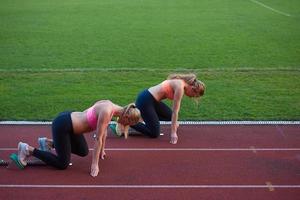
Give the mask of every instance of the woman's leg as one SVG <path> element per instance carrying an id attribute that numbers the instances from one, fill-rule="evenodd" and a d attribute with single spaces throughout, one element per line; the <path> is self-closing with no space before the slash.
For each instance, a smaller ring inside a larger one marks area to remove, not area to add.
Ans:
<path id="1" fill-rule="evenodd" d="M 87 143 L 85 139 L 84 135 L 78 135 L 72 134 L 70 135 L 71 147 L 71 152 L 76 155 L 84 157 L 84 156 L 88 155 L 89 151 Z M 41 150 L 46 151 L 46 150 L 49 151 L 53 148 L 54 148 L 53 140 L 48 138 L 40 138 L 38 139 L 43 139 L 45 140 L 45 144 L 40 144 L 40 146 L 44 145 L 45 146 L 44 148 L 45 150 L 41 149 Z"/>
<path id="2" fill-rule="evenodd" d="M 89 152 L 89 149 L 86 141 L 84 135 L 78 135 L 72 134 L 70 135 L 71 141 L 71 151 L 72 153 L 82 157 L 87 156 Z"/>
<path id="3" fill-rule="evenodd" d="M 134 128 L 137 131 L 142 133 L 152 138 L 156 138 L 159 136 L 160 132 L 160 126 L 159 119 L 154 109 L 149 109 L 141 111 L 144 122 L 144 123 L 139 122 L 139 123 L 133 126 L 130 127 Z"/>
<path id="4" fill-rule="evenodd" d="M 71 153 L 71 141 L 70 134 L 73 134 L 72 123 L 70 115 L 70 113 L 63 113 L 58 116 L 53 122 L 52 127 L 53 143 L 56 151 L 56 155 L 50 152 L 38 150 L 39 149 L 34 149 L 33 153 L 33 157 L 34 156 L 43 161 L 48 165 L 50 165 L 59 169 L 66 169 L 68 166 L 70 161 Z"/>
<path id="5" fill-rule="evenodd" d="M 142 133 L 152 138 L 156 138 L 159 136 L 160 132 L 160 127 L 159 118 L 156 112 L 155 105 L 156 101 L 148 90 L 144 90 L 144 91 L 140 93 L 136 101 L 136 105 L 139 110 L 144 121 L 144 123 L 139 123 L 131 127 L 137 131 Z"/>
<path id="6" fill-rule="evenodd" d="M 156 111 L 158 115 L 160 121 L 171 121 L 172 119 L 172 111 L 169 107 L 169 106 L 162 102 L 158 102 L 155 106 Z"/>

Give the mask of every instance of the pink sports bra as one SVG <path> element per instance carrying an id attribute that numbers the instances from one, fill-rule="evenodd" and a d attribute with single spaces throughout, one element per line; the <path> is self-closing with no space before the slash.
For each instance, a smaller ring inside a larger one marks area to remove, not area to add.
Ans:
<path id="1" fill-rule="evenodd" d="M 97 116 L 93 105 L 92 107 L 90 107 L 87 111 L 87 121 L 89 125 L 92 130 L 95 130 L 97 127 L 98 116 Z"/>
<path id="2" fill-rule="evenodd" d="M 173 100 L 174 98 L 174 92 L 171 86 L 168 82 L 167 80 L 166 80 L 162 82 L 162 87 L 164 91 L 166 98 L 169 98 L 167 99 Z"/>
<path id="3" fill-rule="evenodd" d="M 87 115 L 87 121 L 91 129 L 92 130 L 96 130 L 97 126 L 98 119 L 98 115 L 96 113 L 95 109 L 95 105 L 94 105 L 88 109 L 87 112 L 86 117 Z M 115 111 L 114 108 L 111 114 L 111 118 L 112 118 Z"/>

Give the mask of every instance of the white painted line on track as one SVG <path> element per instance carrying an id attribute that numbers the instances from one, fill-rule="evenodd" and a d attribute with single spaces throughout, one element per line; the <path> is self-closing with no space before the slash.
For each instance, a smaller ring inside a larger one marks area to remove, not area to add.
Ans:
<path id="1" fill-rule="evenodd" d="M 253 148 L 108 148 L 105 150 L 112 151 L 253 151 Z M 256 151 L 300 151 L 300 148 L 255 148 Z M 92 150 L 94 149 L 89 149 Z"/>
<path id="2" fill-rule="evenodd" d="M 182 125 L 300 125 L 300 121 L 179 121 L 179 124 Z M 53 123 L 50 121 L 0 121 L 0 125 L 50 125 Z M 165 125 L 169 125 L 172 123 L 170 122 L 161 121 L 160 124 Z M 117 122 L 112 121 L 111 124 L 115 124 Z"/>
<path id="3" fill-rule="evenodd" d="M 104 150 L 111 151 L 254 151 L 252 150 L 259 151 L 300 151 L 300 148 L 255 148 L 251 147 L 253 148 L 107 148 Z M 18 149 L 16 148 L 0 148 L 0 151 L 15 151 Z M 88 150 L 93 151 L 93 147 Z"/>
<path id="4" fill-rule="evenodd" d="M 137 188 L 150 189 L 176 189 L 180 188 L 185 189 L 195 188 L 204 189 L 238 189 L 236 188 L 245 189 L 264 188 L 268 189 L 270 187 L 267 185 L 36 185 L 30 184 L 26 185 L 18 184 L 0 184 L 0 188 L 63 188 L 61 189 L 68 188 L 79 188 L 83 189 L 90 188 L 111 188 L 120 189 Z M 279 188 L 296 189 L 300 189 L 300 185 L 272 185 L 273 188 Z"/>
<path id="5" fill-rule="evenodd" d="M 292 16 L 289 14 L 275 9 L 260 2 L 255 0 L 249 0 L 252 1 L 254 3 L 255 3 L 272 11 L 285 16 L 290 17 Z"/>

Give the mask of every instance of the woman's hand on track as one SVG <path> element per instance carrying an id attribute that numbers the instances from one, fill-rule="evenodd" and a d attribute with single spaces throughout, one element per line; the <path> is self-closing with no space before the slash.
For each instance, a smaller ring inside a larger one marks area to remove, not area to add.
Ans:
<path id="1" fill-rule="evenodd" d="M 105 159 L 106 155 L 105 151 L 103 150 L 101 153 L 100 157 L 103 161 Z"/>
<path id="2" fill-rule="evenodd" d="M 172 144 L 177 144 L 178 138 L 177 133 L 171 133 L 171 137 L 170 142 Z"/>
<path id="3" fill-rule="evenodd" d="M 91 169 L 90 175 L 93 177 L 96 177 L 97 176 L 99 172 L 99 168 L 98 164 L 92 164 Z"/>

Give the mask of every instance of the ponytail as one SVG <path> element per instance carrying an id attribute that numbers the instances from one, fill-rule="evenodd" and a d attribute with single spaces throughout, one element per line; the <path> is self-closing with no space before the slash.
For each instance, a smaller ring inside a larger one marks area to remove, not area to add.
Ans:
<path id="1" fill-rule="evenodd" d="M 131 108 L 136 108 L 135 104 L 133 103 L 131 103 L 127 105 L 123 108 L 123 111 L 122 116 L 130 114 L 129 111 Z"/>
<path id="2" fill-rule="evenodd" d="M 192 73 L 188 73 L 190 74 L 170 74 L 167 78 L 168 80 L 175 79 L 180 79 L 184 80 L 187 84 L 192 85 L 193 85 L 196 80 L 197 82 L 197 78 L 196 74 Z"/>
<path id="3" fill-rule="evenodd" d="M 193 90 L 200 96 L 203 96 L 206 88 L 204 83 L 202 81 L 198 80 L 196 74 L 192 73 L 187 73 L 189 74 L 170 74 L 167 79 L 169 80 L 174 79 L 180 79 L 186 82 L 188 85 L 192 86 Z"/>
<path id="4" fill-rule="evenodd" d="M 123 106 L 123 111 L 121 117 L 122 118 L 123 118 L 127 119 L 130 123 L 131 124 L 135 124 L 140 120 L 141 116 L 139 109 L 138 109 L 134 103 L 131 103 L 129 104 L 124 107 Z"/>

